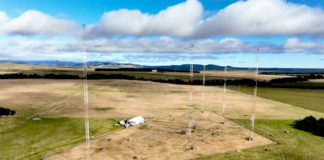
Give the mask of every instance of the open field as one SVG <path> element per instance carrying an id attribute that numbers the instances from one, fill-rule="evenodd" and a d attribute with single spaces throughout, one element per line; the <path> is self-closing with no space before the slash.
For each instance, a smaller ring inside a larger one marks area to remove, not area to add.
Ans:
<path id="1" fill-rule="evenodd" d="M 4 63 L 0 63 L 0 73 L 8 73 L 38 74 L 42 75 L 52 73 L 56 74 L 75 75 L 82 76 L 83 72 L 82 68 L 78 67 L 58 67 L 52 66 L 34 65 L 20 64 Z M 110 74 L 121 74 L 138 77 L 157 79 L 174 79 L 189 80 L 189 73 L 179 72 L 138 72 L 116 71 L 94 71 L 95 66 L 88 69 L 89 74 L 93 73 Z M 229 70 L 227 73 L 227 79 L 241 79 L 245 78 L 250 79 L 254 79 L 254 69 L 249 70 Z M 212 71 L 205 71 L 206 75 L 206 80 L 223 79 L 224 71 L 216 70 Z M 259 79 L 267 81 L 276 78 L 283 78 L 290 77 L 292 76 L 278 75 L 259 75 Z M 202 70 L 200 73 L 194 73 L 193 80 L 202 80 L 203 72 Z"/>
<path id="2" fill-rule="evenodd" d="M 255 125 L 256 125 L 255 130 L 258 133 L 270 139 L 278 142 L 278 144 L 258 147 L 248 149 L 244 149 L 239 152 L 235 151 L 222 154 L 217 154 L 213 156 L 205 157 L 201 158 L 197 158 L 197 160 L 213 160 L 217 159 L 226 160 L 249 159 L 267 160 L 271 159 L 276 160 L 290 160 L 303 159 L 319 160 L 323 159 L 324 155 L 323 149 L 324 147 L 324 138 L 322 137 L 316 136 L 310 133 L 293 128 L 294 120 L 256 120 Z M 242 122 L 250 120 L 241 120 L 236 122 L 240 124 L 245 124 Z M 285 130 L 289 131 L 289 133 L 284 133 Z M 265 151 L 265 149 L 269 149 L 269 151 Z M 265 121 L 270 122 L 265 124 Z M 274 136 L 270 136 L 271 133 Z"/>
<path id="3" fill-rule="evenodd" d="M 76 145 L 84 142 L 84 119 L 72 118 L 43 118 L 40 120 L 26 120 L 26 117 L 23 117 L 17 125 L 16 127 L 5 132 L 1 133 L 0 140 L 1 141 L 0 150 L 1 159 L 5 160 L 14 159 L 38 159 L 42 157 L 48 156 L 53 154 L 70 148 Z M 95 136 L 106 134 L 120 128 L 111 126 L 116 122 L 109 119 L 90 119 L 90 123 L 92 124 L 90 128 L 91 133 Z M 5 127 L 9 125 L 6 119 Z M 0 128 L 2 128 L 2 124 Z"/>
<path id="4" fill-rule="evenodd" d="M 324 90 L 319 90 L 299 89 L 277 88 L 270 88 L 258 87 L 258 91 L 257 96 L 260 97 L 292 105 L 324 113 Z M 242 93 L 253 95 L 253 87 L 241 86 L 230 86 L 229 89 L 239 91 Z M 280 107 L 278 107 L 278 111 L 280 109 L 281 111 Z"/>
<path id="5" fill-rule="evenodd" d="M 317 83 L 324 83 L 324 79 L 313 79 L 309 80 L 310 82 Z"/>
<path id="6" fill-rule="evenodd" d="M 226 77 L 227 75 L 228 79 L 239 79 L 241 78 L 254 79 L 255 73 L 254 69 L 250 70 L 231 70 L 227 71 Z M 286 78 L 291 77 L 293 76 L 277 75 L 266 75 L 260 74 L 259 76 L 258 74 L 258 79 L 263 81 L 264 80 L 268 81 L 272 79 L 279 78 Z M 206 76 L 209 77 L 219 77 L 223 78 L 224 74 L 224 71 L 205 71 Z M 200 73 L 203 74 L 203 72 Z M 263 71 L 258 71 L 261 72 Z"/>
<path id="7" fill-rule="evenodd" d="M 237 124 L 227 120 L 225 124 L 221 124 L 222 117 L 212 112 L 208 112 L 202 113 L 198 110 L 177 110 L 150 120 L 147 124 L 139 127 L 132 127 L 96 140 L 91 142 L 91 155 L 92 159 L 118 159 L 122 160 L 134 157 L 145 160 L 154 159 L 186 159 L 194 157 L 199 157 L 217 153 L 224 153 L 233 150 L 238 150 L 255 146 L 271 144 L 274 143 L 272 141 L 256 134 L 254 136 L 255 140 L 251 141 L 246 140 L 250 133 L 250 131 Z M 48 160 L 65 159 L 80 159 L 84 158 L 85 144 L 74 148 L 64 153 L 47 158 Z M 192 129 L 191 135 L 180 134 L 180 130 L 188 130 L 188 125 L 189 117 L 192 117 L 192 124 L 196 125 L 198 129 Z M 193 146 L 195 150 L 187 150 Z M 208 129 L 212 126 L 212 130 Z M 216 133 L 216 135 L 212 135 L 212 133 Z M 131 140 L 127 140 L 129 136 Z M 106 140 L 111 138 L 111 141 Z"/>
<path id="8" fill-rule="evenodd" d="M 64 149 L 69 148 L 84 141 L 84 131 L 83 86 L 83 80 L 60 80 L 38 79 L 7 79 L 5 80 L 0 80 L 0 106 L 12 109 L 17 111 L 17 117 L 5 117 L 5 127 L 0 126 L 1 135 L 0 141 L 4 141 L 4 135 L 6 135 L 5 143 L 8 144 L 26 143 L 26 145 L 15 145 L 0 150 L 1 155 L 8 152 L 11 160 L 20 158 L 33 159 L 51 155 L 55 152 L 59 152 Z M 109 133 L 115 129 L 110 126 L 114 123 L 108 119 L 115 118 L 117 112 L 120 119 L 124 118 L 128 118 L 140 115 L 146 118 L 152 118 L 166 112 L 172 113 L 175 111 L 188 109 L 188 86 L 141 81 L 121 80 L 89 80 L 89 117 L 98 121 L 90 120 L 90 129 L 96 137 L 102 135 Z M 257 100 L 257 108 L 256 119 L 298 119 L 310 115 L 317 117 L 324 117 L 324 113 L 317 112 L 287 104 L 259 97 Z M 246 119 L 250 117 L 252 113 L 253 96 L 239 92 L 228 90 L 225 98 L 226 102 L 226 116 L 235 119 Z M 221 112 L 223 95 L 223 89 L 216 87 L 205 87 L 205 97 L 204 110 L 217 113 Z M 202 106 L 201 94 L 202 86 L 193 86 L 193 100 L 194 108 L 200 110 Z M 36 125 L 39 121 L 26 120 L 27 117 L 42 117 L 49 125 L 42 124 Z M 36 141 L 40 141 L 42 145 L 33 145 Z M 58 127 L 59 132 L 55 132 L 52 127 Z M 135 127 L 122 132 L 131 132 Z M 46 135 L 46 139 L 42 141 L 42 134 Z M 72 128 L 76 126 L 80 127 L 77 130 Z M 35 139 L 35 135 L 41 135 Z M 70 137 L 70 138 L 63 139 L 62 137 Z M 19 137 L 23 132 L 23 136 Z M 21 148 L 22 152 L 18 152 Z"/>
<path id="9" fill-rule="evenodd" d="M 321 80 L 318 80 L 318 81 L 314 79 L 315 80 L 311 80 L 303 82 L 287 83 L 276 84 L 276 87 L 283 88 L 302 88 L 300 89 L 306 88 L 316 90 L 314 89 L 319 89 L 323 90 L 324 86 L 324 82 L 321 82 Z"/>
<path id="10" fill-rule="evenodd" d="M 184 109 L 188 107 L 188 91 L 189 87 L 186 85 L 179 85 L 159 83 L 144 81 L 116 80 L 92 80 L 87 82 L 89 83 L 89 116 L 93 118 L 115 118 L 117 111 L 120 118 L 127 118 L 139 115 L 147 118 L 154 117 L 165 112 L 177 109 Z M 16 110 L 18 115 L 36 115 L 44 117 L 50 117 L 55 118 L 59 117 L 80 118 L 84 117 L 83 100 L 83 80 L 50 80 L 36 79 L 34 80 L 0 80 L 0 106 Z M 281 119 L 295 119 L 302 118 L 308 115 L 313 115 L 316 117 L 324 116 L 324 113 L 320 113 L 283 103 L 261 98 L 257 98 L 257 116 L 272 119 L 272 118 Z M 234 91 L 228 90 L 225 99 L 227 104 L 226 107 L 227 116 L 231 118 L 248 118 L 243 115 L 251 115 L 253 108 L 253 96 Z M 204 109 L 217 112 L 221 112 L 223 96 L 223 89 L 216 87 L 205 87 L 205 96 Z M 201 93 L 202 91 L 202 86 L 193 86 L 193 106 L 200 109 L 202 105 Z M 19 97 L 19 101 L 16 101 L 17 97 Z"/>

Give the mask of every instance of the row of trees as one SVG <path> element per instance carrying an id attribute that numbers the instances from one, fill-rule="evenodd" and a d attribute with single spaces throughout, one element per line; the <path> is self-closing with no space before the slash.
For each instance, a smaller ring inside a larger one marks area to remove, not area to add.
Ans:
<path id="1" fill-rule="evenodd" d="M 188 73 L 191 71 L 189 70 L 181 70 L 167 69 L 157 69 L 157 72 L 183 72 Z M 193 70 L 193 73 L 199 73 L 201 72 L 197 70 Z"/>
<path id="2" fill-rule="evenodd" d="M 314 117 L 313 116 L 309 116 L 299 121 L 297 121 L 296 120 L 295 127 L 301 130 L 307 131 L 312 133 L 316 135 L 323 136 L 324 136 L 324 119 L 322 118 L 318 119 L 318 120 Z"/>
<path id="3" fill-rule="evenodd" d="M 152 69 L 150 68 L 115 68 L 117 69 L 111 68 L 95 68 L 95 71 L 127 71 L 142 72 L 152 72 Z"/>
<path id="4" fill-rule="evenodd" d="M 6 116 L 10 115 L 14 115 L 16 112 L 13 110 L 11 110 L 7 108 L 0 107 L 0 116 L 4 115 L 8 115 Z"/>
<path id="5" fill-rule="evenodd" d="M 314 89 L 324 89 L 324 85 L 318 85 L 300 84 L 295 82 L 301 82 L 308 81 L 308 77 L 295 77 L 291 78 L 283 78 L 273 79 L 269 81 L 258 81 L 258 86 L 262 87 L 281 88 L 293 88 Z M 163 83 L 182 84 L 188 84 L 189 82 L 188 80 L 176 79 L 158 79 L 138 77 L 121 74 L 105 74 L 95 73 L 87 75 L 87 79 L 117 79 L 136 80 L 151 81 Z M 39 75 L 35 74 L 27 75 L 21 73 L 19 74 L 10 74 L 0 75 L 0 79 L 18 79 L 31 78 L 58 79 L 78 79 L 83 78 L 76 75 L 51 74 Z M 234 85 L 251 86 L 255 86 L 255 81 L 251 79 L 236 79 L 232 80 L 227 80 L 227 85 Z M 205 83 L 206 86 L 222 86 L 225 82 L 222 80 L 206 80 Z M 202 85 L 202 80 L 194 80 L 192 85 Z"/>
<path id="6" fill-rule="evenodd" d="M 289 78 L 284 78 L 272 79 L 268 82 L 271 84 L 275 84 L 286 83 L 292 83 L 299 82 L 308 81 L 308 78 L 306 77 L 300 77 L 301 76 L 294 78 L 295 77 Z"/>

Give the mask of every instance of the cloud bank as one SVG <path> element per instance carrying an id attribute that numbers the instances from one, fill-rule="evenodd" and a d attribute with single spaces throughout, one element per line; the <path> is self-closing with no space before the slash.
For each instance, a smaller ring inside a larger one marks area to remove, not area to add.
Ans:
<path id="1" fill-rule="evenodd" d="M 311 7 L 304 5 L 289 3 L 283 0 L 259 0 L 239 1 L 230 5 L 204 20 L 202 17 L 204 11 L 201 3 L 196 0 L 187 0 L 186 2 L 175 5 L 161 11 L 157 14 L 153 15 L 143 13 L 138 10 L 130 10 L 124 9 L 116 11 L 105 12 L 99 23 L 94 24 L 90 27 L 92 32 L 97 36 L 129 35 L 136 36 L 143 36 L 162 35 L 175 36 L 185 38 L 206 38 L 220 35 L 243 36 L 261 36 L 284 35 L 309 35 L 318 37 L 322 37 L 324 34 L 324 12 L 321 8 Z"/>
<path id="2" fill-rule="evenodd" d="M 21 14 L 19 18 L 10 19 L 10 21 L 8 17 L 4 12 L 0 12 L 0 34 L 19 35 L 29 36 L 34 35 L 48 36 L 67 35 L 75 34 L 79 29 L 77 22 L 59 19 L 58 19 L 47 14 L 45 14 L 41 12 L 33 10 L 29 10 Z"/>
<path id="3" fill-rule="evenodd" d="M 201 3 L 196 0 L 187 0 L 186 2 L 175 5 L 167 8 L 154 15 L 150 14 L 144 13 L 138 10 L 134 10 L 122 9 L 121 10 L 105 12 L 101 18 L 100 22 L 96 24 L 90 26 L 90 32 L 97 36 L 105 36 L 122 35 L 126 36 L 130 35 L 141 36 L 164 35 L 168 35 L 184 37 L 188 36 L 196 30 L 202 17 L 203 9 Z"/>
<path id="4" fill-rule="evenodd" d="M 189 39 L 202 39 L 221 35 L 232 36 L 262 36 L 285 35 L 291 36 L 308 35 L 318 37 L 324 37 L 324 12 L 322 8 L 312 7 L 304 5 L 289 3 L 284 0 L 257 0 L 239 1 L 228 6 L 204 19 L 204 10 L 202 4 L 197 0 L 188 0 L 186 1 L 169 7 L 155 14 L 143 13 L 139 10 L 135 10 L 123 9 L 105 12 L 98 23 L 89 25 L 89 32 L 93 35 L 97 37 L 128 36 L 136 36 L 140 37 L 149 36 L 168 36 Z M 47 14 L 33 10 L 29 10 L 20 15 L 18 18 L 10 19 L 5 12 L 0 12 L 0 34 L 37 35 L 47 35 L 51 36 L 62 35 L 68 35 L 80 33 L 80 24 L 71 20 L 58 19 Z"/>
<path id="5" fill-rule="evenodd" d="M 139 10 L 122 9 L 118 10 L 105 12 L 98 23 L 88 25 L 87 30 L 94 39 L 88 42 L 87 51 L 95 54 L 108 55 L 111 53 L 138 53 L 143 55 L 142 59 L 148 58 L 152 60 L 156 55 L 158 59 L 165 58 L 176 59 L 180 60 L 187 57 L 179 54 L 189 52 L 183 48 L 188 48 L 191 44 L 195 44 L 195 53 L 204 53 L 205 51 L 209 54 L 227 53 L 255 53 L 258 47 L 262 53 L 324 53 L 324 42 L 300 41 L 299 36 L 303 35 L 323 38 L 324 34 L 324 12 L 322 8 L 311 7 L 304 5 L 289 3 L 284 0 L 257 0 L 239 1 L 230 5 L 219 11 L 211 14 L 206 19 L 204 16 L 205 12 L 201 3 L 197 0 L 188 0 L 186 1 L 169 7 L 155 14 L 144 13 Z M 0 35 L 8 35 L 11 37 L 1 41 L 0 46 L 0 57 L 29 57 L 36 56 L 51 59 L 58 57 L 64 58 L 66 53 L 73 54 L 81 52 L 81 24 L 72 20 L 61 19 L 35 10 L 29 10 L 14 18 L 10 17 L 4 12 L 0 11 Z M 231 36 L 275 36 L 273 35 L 289 36 L 285 43 L 281 44 L 261 43 L 247 43 Z M 56 36 L 67 36 L 69 40 L 57 41 L 50 38 Z M 213 38 L 220 35 L 227 37 L 219 41 L 212 40 Z M 128 36 L 136 38 L 130 40 Z M 101 47 L 93 47 L 96 45 L 101 45 Z"/>
<path id="6" fill-rule="evenodd" d="M 199 26 L 198 30 L 194 33 L 194 37 L 205 37 L 221 35 L 252 35 L 256 36 L 287 35 L 302 35 L 323 36 L 324 30 L 324 13 L 321 8 L 307 7 L 309 6 L 289 3 L 283 0 L 250 0 L 248 1 L 239 1 L 221 10 L 215 15 L 208 18 Z"/>
<path id="7" fill-rule="evenodd" d="M 184 40 L 167 37 L 161 37 L 156 39 L 140 38 L 135 40 L 117 39 L 99 39 L 87 42 L 87 52 L 108 54 L 111 53 L 188 53 L 189 51 L 183 48 L 189 48 L 191 43 L 195 45 L 194 53 L 211 53 L 215 54 L 220 53 L 255 53 L 257 48 L 259 48 L 261 53 L 324 53 L 324 42 L 311 42 L 313 41 L 303 42 L 296 38 L 287 39 L 285 43 L 280 45 L 265 43 L 250 43 L 244 42 L 238 39 L 230 38 L 225 38 L 217 42 L 211 39 L 199 40 Z M 36 40 L 29 40 L 25 38 L 9 38 L 6 42 L 0 45 L 3 49 L 0 53 L 9 48 L 14 48 L 18 50 L 24 51 L 49 53 L 70 52 L 81 52 L 82 45 L 79 40 L 58 41 L 50 40 L 44 40 L 40 41 Z M 94 47 L 98 45 L 101 47 Z"/>

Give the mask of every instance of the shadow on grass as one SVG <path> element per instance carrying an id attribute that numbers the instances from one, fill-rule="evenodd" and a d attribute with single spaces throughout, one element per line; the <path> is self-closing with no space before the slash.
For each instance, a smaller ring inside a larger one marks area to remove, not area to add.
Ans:
<path id="1" fill-rule="evenodd" d="M 315 117 L 311 116 L 308 116 L 303 119 L 295 121 L 294 124 L 291 125 L 293 128 L 301 130 L 312 133 L 315 135 L 319 136 L 324 137 L 324 119 L 322 118 L 321 118 L 317 120 Z"/>

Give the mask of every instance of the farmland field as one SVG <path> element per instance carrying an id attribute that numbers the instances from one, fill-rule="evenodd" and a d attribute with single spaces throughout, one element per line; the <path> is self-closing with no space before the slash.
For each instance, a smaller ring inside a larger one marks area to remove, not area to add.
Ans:
<path id="1" fill-rule="evenodd" d="M 56 155 L 63 159 L 63 153 L 69 152 L 70 148 L 81 145 L 84 141 L 84 127 L 83 80 L 20 79 L 5 79 L 0 81 L 0 106 L 12 109 L 18 112 L 15 116 L 4 117 L 4 126 L 0 125 L 0 141 L 9 146 L 0 148 L 0 155 L 6 154 L 5 159 L 34 159 Z M 97 139 L 121 128 L 112 127 L 117 112 L 120 119 L 129 118 L 140 115 L 146 118 L 153 118 L 165 113 L 171 113 L 188 109 L 188 85 L 180 85 L 160 83 L 146 81 L 124 80 L 89 80 L 89 105 L 90 131 Z M 258 92 L 256 116 L 257 121 L 256 126 L 256 132 L 267 138 L 288 144 L 286 145 L 270 145 L 271 150 L 264 155 L 264 146 L 240 150 L 236 153 L 226 153 L 215 155 L 219 158 L 232 159 L 249 156 L 266 159 L 266 157 L 277 159 L 283 154 L 286 159 L 297 157 L 288 155 L 294 153 L 290 146 L 300 145 L 298 140 L 285 141 L 276 137 L 269 137 L 266 132 L 273 132 L 280 135 L 281 130 L 276 133 L 275 128 L 284 128 L 294 133 L 298 133 L 301 143 L 308 139 L 312 141 L 318 140 L 311 134 L 294 129 L 290 124 L 296 119 L 311 115 L 318 117 L 324 117 L 323 107 L 323 90 L 311 90 L 268 88 L 259 87 Z M 229 86 L 225 97 L 226 107 L 226 116 L 241 125 L 244 120 L 248 122 L 253 110 L 253 104 L 252 87 L 234 86 Z M 221 87 L 207 86 L 205 92 L 204 110 L 215 114 L 222 112 L 223 91 Z M 198 111 L 202 109 L 202 86 L 193 86 L 193 107 Z M 159 76 L 179 76 L 175 73 L 155 73 Z M 298 157 L 308 156 L 316 159 L 315 154 L 303 154 Z M 140 73 L 151 78 L 153 73 Z M 216 74 L 208 73 L 212 76 L 221 76 L 221 72 Z M 39 121 L 33 121 L 32 118 L 43 118 Z M 265 120 L 271 122 L 267 125 L 263 124 Z M 241 75 L 242 78 L 251 72 Z M 27 69 L 25 72 L 35 72 Z M 311 147 L 306 145 L 306 151 Z M 78 151 L 81 157 L 83 152 Z M 180 75 L 188 78 L 186 74 Z M 128 132 L 128 128 L 122 132 Z M 80 72 L 76 69 L 75 73 Z M 16 72 L 24 72 L 19 70 Z"/>
<path id="2" fill-rule="evenodd" d="M 9 79 L 5 80 L 1 80 L 1 97 L 0 106 L 12 109 L 17 111 L 17 116 L 4 118 L 5 122 L 5 127 L 0 126 L 1 134 L 0 140 L 6 137 L 5 144 L 13 144 L 20 142 L 27 143 L 24 145 L 15 145 L 0 150 L 4 153 L 11 153 L 7 155 L 14 159 L 25 158 L 30 159 L 51 155 L 81 143 L 84 136 L 84 128 L 83 89 L 83 80 L 60 80 L 30 79 L 26 80 L 20 79 L 12 80 Z M 167 84 L 143 81 L 117 80 L 89 80 L 89 107 L 90 127 L 91 132 L 96 136 L 104 135 L 109 133 L 115 129 L 110 127 L 113 123 L 112 118 L 115 118 L 117 111 L 120 118 L 128 118 L 140 115 L 146 118 L 152 118 L 164 113 L 188 108 L 188 85 L 181 85 Z M 311 115 L 318 117 L 324 117 L 324 113 L 308 110 L 288 104 L 274 101 L 269 99 L 257 98 L 258 106 L 256 118 L 269 119 L 296 119 Z M 249 117 L 252 113 L 253 97 L 250 95 L 228 90 L 226 97 L 227 108 L 226 106 L 227 117 L 235 119 L 244 119 Z M 205 87 L 205 96 L 204 111 L 221 112 L 223 89 L 218 87 Z M 194 108 L 200 110 L 202 106 L 201 93 L 202 86 L 194 86 L 193 90 L 194 92 L 193 96 Z M 39 117 L 43 120 L 37 121 L 27 120 L 28 117 Z M 40 140 L 43 134 L 47 137 L 39 144 L 32 145 Z M 53 127 L 58 126 L 59 132 L 54 132 Z M 14 137 L 23 133 L 24 136 Z M 70 138 L 65 139 L 62 137 L 70 137 Z M 45 121 L 48 126 L 44 126 Z M 48 149 L 43 149 L 45 145 Z M 15 152 L 21 149 L 21 152 Z"/>
<path id="3" fill-rule="evenodd" d="M 16 127 L 2 133 L 0 138 L 1 142 L 0 149 L 1 159 L 37 159 L 48 156 L 66 149 L 68 149 L 76 145 L 84 142 L 84 119 L 74 118 L 43 118 L 40 120 L 31 120 L 21 119 L 20 123 L 16 123 Z M 116 121 L 109 119 L 90 119 L 91 126 L 90 129 L 91 133 L 95 136 L 97 136 L 109 133 L 120 128 L 113 128 L 112 125 Z"/>
<path id="4" fill-rule="evenodd" d="M 258 97 L 260 97 L 284 103 L 289 104 L 307 109 L 317 111 L 324 113 L 324 90 L 318 90 L 300 89 L 278 88 L 272 88 L 258 87 L 258 91 L 257 93 Z M 252 95 L 253 95 L 253 87 L 241 86 L 230 86 L 229 89 Z"/>
<path id="5" fill-rule="evenodd" d="M 247 141 L 245 138 L 249 136 L 250 131 L 237 124 L 230 121 L 226 121 L 226 129 L 225 125 L 220 123 L 222 121 L 222 117 L 211 112 L 204 112 L 203 114 L 198 110 L 187 109 L 174 111 L 150 120 L 150 121 L 142 126 L 135 126 L 113 134 L 103 137 L 92 142 L 91 155 L 93 159 L 130 159 L 133 157 L 137 157 L 140 159 L 162 159 L 188 159 L 194 157 L 199 157 L 209 155 L 213 153 L 223 153 L 234 150 L 238 148 L 242 149 L 262 145 L 272 144 L 274 142 L 257 134 L 254 135 L 255 139 L 254 141 Z M 48 158 L 49 160 L 64 159 L 82 159 L 85 145 L 81 145 L 66 152 Z M 192 129 L 191 135 L 180 134 L 181 129 L 186 129 L 188 125 L 188 117 L 193 117 L 191 122 L 199 128 L 195 129 Z M 195 147 L 194 151 L 187 151 L 191 147 Z M 217 133 L 217 135 L 212 135 L 212 133 Z M 207 129 L 210 127 L 212 128 L 211 130 Z M 129 136 L 131 140 L 127 140 Z M 106 139 L 112 139 L 109 141 Z"/>
<path id="6" fill-rule="evenodd" d="M 0 63 L 0 73 L 8 73 L 38 74 L 42 75 L 51 73 L 55 74 L 74 75 L 82 76 L 83 73 L 81 67 L 61 67 L 45 66 L 39 65 L 33 66 L 35 65 L 18 64 L 4 63 Z M 89 74 L 95 73 L 106 74 L 122 74 L 137 77 L 157 79 L 174 79 L 189 80 L 189 73 L 175 72 L 139 72 L 117 71 L 94 71 L 94 67 L 88 69 Z M 232 80 L 237 79 L 241 79 L 245 78 L 252 79 L 254 78 L 254 70 L 229 70 L 227 73 L 227 78 Z M 214 70 L 209 71 L 205 71 L 206 76 L 206 80 L 223 79 L 224 71 Z M 290 77 L 292 76 L 278 75 L 259 75 L 259 79 L 267 81 L 276 78 L 283 78 Z M 193 80 L 202 80 L 203 72 L 202 70 L 200 73 L 194 73 Z"/>
<path id="7" fill-rule="evenodd" d="M 228 160 L 247 159 L 251 159 L 266 160 L 273 159 L 280 160 L 284 159 L 288 160 L 303 159 L 307 159 L 318 160 L 323 159 L 324 155 L 323 151 L 324 143 L 324 138 L 319 136 L 314 135 L 310 133 L 293 128 L 294 120 L 260 120 L 256 120 L 256 126 L 255 128 L 256 132 L 274 141 L 278 142 L 278 144 L 272 145 L 263 146 L 247 149 L 242 150 L 238 152 L 236 151 L 223 154 L 219 154 L 207 157 L 199 158 L 196 160 L 210 160 L 215 159 Z M 240 124 L 244 124 L 243 122 L 249 120 L 241 120 L 237 121 Z M 284 131 L 288 131 L 290 133 L 284 133 Z M 266 148 L 269 151 L 265 151 Z M 269 123 L 264 123 L 266 121 Z M 269 135 L 272 134 L 272 136 Z"/>

